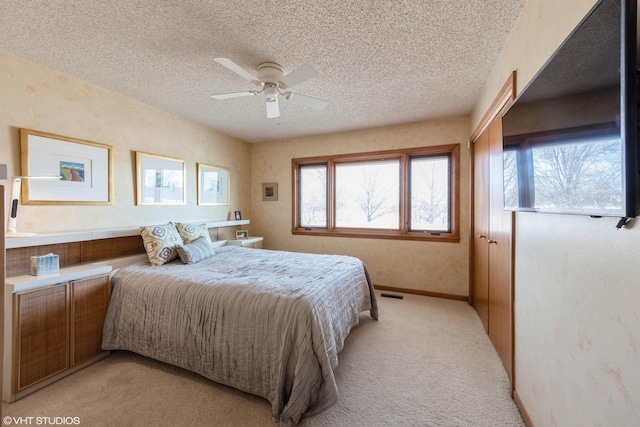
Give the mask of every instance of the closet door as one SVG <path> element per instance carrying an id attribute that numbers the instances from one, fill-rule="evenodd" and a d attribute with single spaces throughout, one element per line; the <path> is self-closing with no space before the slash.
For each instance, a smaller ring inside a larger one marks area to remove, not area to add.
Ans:
<path id="1" fill-rule="evenodd" d="M 473 152 L 473 223 L 471 273 L 471 300 L 486 330 L 502 361 L 509 376 L 513 390 L 513 295 L 513 237 L 514 213 L 503 209 L 503 141 L 502 116 L 515 97 L 515 71 L 505 83 L 489 109 L 472 135 Z"/>
<path id="2" fill-rule="evenodd" d="M 513 212 L 504 210 L 503 193 L 503 143 L 501 114 L 491 122 L 489 129 L 489 165 L 490 177 L 489 238 L 488 242 L 489 276 L 488 282 L 489 308 L 489 335 L 511 379 L 513 368 L 513 324 L 512 301 L 512 260 Z"/>
<path id="3" fill-rule="evenodd" d="M 474 194 L 473 203 L 474 207 L 473 232 L 473 304 L 488 334 L 489 331 L 489 250 L 488 242 L 489 230 L 489 130 L 487 129 L 474 143 L 473 147 L 474 171 L 473 177 L 474 181 Z"/>

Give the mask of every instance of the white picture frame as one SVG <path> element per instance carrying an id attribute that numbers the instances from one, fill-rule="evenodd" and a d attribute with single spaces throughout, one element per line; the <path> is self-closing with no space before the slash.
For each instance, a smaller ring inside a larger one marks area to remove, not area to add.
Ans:
<path id="1" fill-rule="evenodd" d="M 186 204 L 186 174 L 185 161 L 181 159 L 167 156 L 148 153 L 138 151 L 136 154 L 136 181 L 137 185 L 136 200 L 136 205 L 182 205 Z"/>
<path id="2" fill-rule="evenodd" d="M 197 191 L 198 195 L 197 200 L 197 205 L 213 206 L 226 205 L 230 205 L 230 169 L 228 168 L 200 163 L 197 163 Z"/>
<path id="3" fill-rule="evenodd" d="M 41 204 L 108 205 L 113 204 L 113 156 L 112 147 L 108 145 L 26 129 L 20 129 L 22 176 L 29 177 L 52 176 L 60 176 L 60 180 L 52 179 L 29 179 L 23 180 L 21 199 L 22 204 Z"/>

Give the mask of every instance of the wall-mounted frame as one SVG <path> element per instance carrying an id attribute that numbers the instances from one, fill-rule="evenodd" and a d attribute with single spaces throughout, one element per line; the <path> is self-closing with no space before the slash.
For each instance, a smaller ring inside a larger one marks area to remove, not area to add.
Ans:
<path id="1" fill-rule="evenodd" d="M 243 240 L 248 238 L 248 230 L 238 230 L 235 232 L 236 236 L 236 240 Z"/>
<path id="2" fill-rule="evenodd" d="M 230 200 L 229 196 L 230 192 L 230 169 L 222 167 L 198 163 L 197 162 L 198 188 L 198 205 L 230 205 Z"/>
<path id="3" fill-rule="evenodd" d="M 111 146 L 103 144 L 25 129 L 20 129 L 21 151 L 21 176 L 60 176 L 60 180 L 23 180 L 22 185 L 22 204 L 42 204 L 109 205 L 113 204 L 113 154 Z"/>
<path id="4" fill-rule="evenodd" d="M 262 200 L 265 201 L 277 201 L 278 199 L 278 183 L 263 183 L 262 186 Z"/>
<path id="5" fill-rule="evenodd" d="M 136 176 L 137 182 L 136 205 L 179 205 L 186 204 L 186 193 L 185 189 L 186 177 L 185 161 L 177 158 L 141 152 L 136 152 Z"/>

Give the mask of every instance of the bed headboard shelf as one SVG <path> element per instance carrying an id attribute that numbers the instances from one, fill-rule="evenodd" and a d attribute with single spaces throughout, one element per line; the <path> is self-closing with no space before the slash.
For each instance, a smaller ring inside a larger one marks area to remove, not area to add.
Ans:
<path id="1" fill-rule="evenodd" d="M 30 257 L 51 253 L 59 254 L 60 268 L 81 264 L 137 255 L 145 253 L 139 227 L 100 229 L 100 230 L 45 234 L 40 234 L 32 237 L 10 238 L 5 239 L 6 249 L 6 277 L 29 273 Z M 197 223 L 206 222 L 212 240 L 219 240 L 234 239 L 236 228 L 250 224 L 250 220 L 215 221 L 187 221 Z"/>
<path id="2" fill-rule="evenodd" d="M 80 231 L 44 234 L 39 234 L 35 236 L 27 237 L 7 238 L 5 242 L 7 249 L 56 244 L 104 239 L 133 236 L 139 236 L 140 232 L 140 226 L 132 227 L 104 229 L 89 231 Z M 229 221 L 220 221 L 206 222 L 209 228 L 229 227 L 250 224 L 250 220 L 231 220 Z M 187 221 L 189 222 L 200 223 L 200 221 Z"/>

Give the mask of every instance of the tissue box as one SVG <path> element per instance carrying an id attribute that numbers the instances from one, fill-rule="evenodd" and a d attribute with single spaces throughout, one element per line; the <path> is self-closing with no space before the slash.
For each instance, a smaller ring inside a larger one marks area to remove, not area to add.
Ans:
<path id="1" fill-rule="evenodd" d="M 31 256 L 31 264 L 30 273 L 37 276 L 50 274 L 59 273 L 59 256 L 51 253 L 46 255 L 40 256 Z"/>

